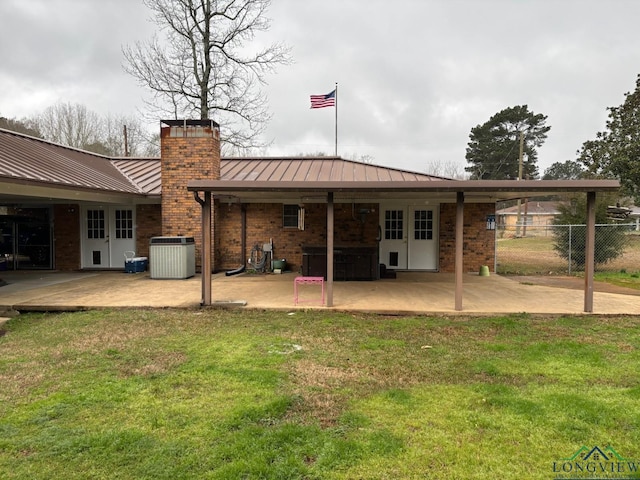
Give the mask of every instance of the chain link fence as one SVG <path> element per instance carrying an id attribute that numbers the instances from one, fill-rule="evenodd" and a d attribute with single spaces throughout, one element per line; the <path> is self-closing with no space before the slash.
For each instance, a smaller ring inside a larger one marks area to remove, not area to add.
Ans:
<path id="1" fill-rule="evenodd" d="M 496 272 L 500 274 L 523 275 L 574 275 L 584 272 L 586 225 L 498 225 L 496 231 Z M 636 223 L 628 224 L 596 224 L 595 255 L 595 272 L 619 272 L 636 273 L 640 272 L 640 232 Z"/>

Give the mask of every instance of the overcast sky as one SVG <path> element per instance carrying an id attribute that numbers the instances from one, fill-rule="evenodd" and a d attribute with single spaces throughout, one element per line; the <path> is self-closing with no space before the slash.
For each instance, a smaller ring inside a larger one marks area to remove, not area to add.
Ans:
<path id="1" fill-rule="evenodd" d="M 463 171 L 470 130 L 504 108 L 525 104 L 535 113 L 547 114 L 550 131 L 546 144 L 538 151 L 540 173 L 552 163 L 573 159 L 582 143 L 604 129 L 608 107 L 622 104 L 625 92 L 633 91 L 640 68 L 640 0 L 274 0 L 269 13 L 273 28 L 259 39 L 263 42 L 281 41 L 291 46 L 294 63 L 268 78 L 267 92 L 273 117 L 266 140 L 274 141 L 265 155 L 334 154 L 334 108 L 309 109 L 309 95 L 328 93 L 338 84 L 338 154 L 350 158 L 370 157 L 375 164 L 426 172 L 432 164 L 457 165 Z M 33 115 L 58 101 L 80 103 L 100 114 L 136 114 L 146 92 L 122 70 L 121 46 L 150 38 L 156 28 L 140 0 L 0 0 L 0 116 L 20 118 Z"/>

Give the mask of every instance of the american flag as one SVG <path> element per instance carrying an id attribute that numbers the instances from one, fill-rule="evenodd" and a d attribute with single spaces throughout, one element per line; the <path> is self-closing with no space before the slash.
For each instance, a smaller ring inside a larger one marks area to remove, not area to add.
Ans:
<path id="1" fill-rule="evenodd" d="M 321 108 L 335 106 L 336 100 L 336 89 L 327 94 L 321 95 L 310 95 L 311 105 L 311 109 L 317 108 Z"/>

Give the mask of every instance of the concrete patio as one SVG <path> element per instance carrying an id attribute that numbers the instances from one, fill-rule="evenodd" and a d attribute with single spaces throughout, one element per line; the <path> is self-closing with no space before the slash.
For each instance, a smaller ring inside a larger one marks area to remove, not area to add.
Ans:
<path id="1" fill-rule="evenodd" d="M 583 280 L 572 278 L 555 282 L 557 286 L 537 285 L 534 278 L 513 278 L 492 274 L 486 277 L 475 274 L 464 275 L 463 311 L 454 310 L 454 274 L 411 272 L 399 272 L 396 279 L 384 279 L 368 282 L 334 282 L 334 310 L 391 314 L 503 314 L 524 312 L 534 314 L 583 314 L 584 303 Z M 21 271 L 17 272 L 2 272 L 0 278 L 9 284 L 0 288 L 0 310 L 37 311 L 55 311 L 100 308 L 150 307 L 155 308 L 199 308 L 201 299 L 201 279 L 199 275 L 188 279 L 162 280 L 150 279 L 148 272 L 135 274 L 111 271 L 101 272 L 65 272 Z M 278 274 L 243 274 L 227 277 L 223 274 L 212 275 L 212 300 L 220 306 L 244 304 L 244 308 L 288 310 L 313 308 L 328 309 L 320 305 L 320 285 L 304 285 L 300 287 L 300 299 L 308 301 L 294 307 L 294 280 L 296 273 Z M 596 282 L 594 288 L 594 314 L 640 314 L 640 291 L 615 288 Z"/>

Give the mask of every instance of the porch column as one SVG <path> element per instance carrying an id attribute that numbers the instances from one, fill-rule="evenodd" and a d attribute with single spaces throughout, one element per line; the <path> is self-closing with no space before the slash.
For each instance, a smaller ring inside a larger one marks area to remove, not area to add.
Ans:
<path id="1" fill-rule="evenodd" d="M 455 302 L 455 311 L 462 311 L 463 287 L 463 244 L 464 240 L 463 236 L 464 214 L 464 192 L 457 192 L 456 220 L 455 227 Z"/>
<path id="2" fill-rule="evenodd" d="M 584 312 L 589 313 L 593 312 L 594 269 L 595 243 L 595 208 L 596 192 L 587 192 L 587 226 L 585 248 L 585 279 L 584 302 Z"/>
<path id="3" fill-rule="evenodd" d="M 327 269 L 326 267 L 327 274 L 326 307 L 333 307 L 333 289 L 334 267 L 334 211 L 333 192 L 328 192 L 327 197 Z"/>
<path id="4" fill-rule="evenodd" d="M 211 256 L 212 250 L 211 218 L 212 204 L 212 197 L 211 192 L 204 192 L 204 199 L 202 203 L 202 236 L 203 240 L 202 251 L 202 298 L 201 305 L 208 306 L 212 304 L 212 287 L 211 283 L 212 260 Z"/>

